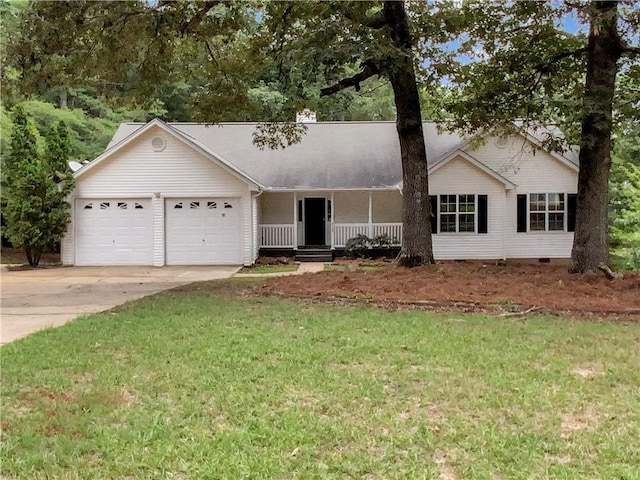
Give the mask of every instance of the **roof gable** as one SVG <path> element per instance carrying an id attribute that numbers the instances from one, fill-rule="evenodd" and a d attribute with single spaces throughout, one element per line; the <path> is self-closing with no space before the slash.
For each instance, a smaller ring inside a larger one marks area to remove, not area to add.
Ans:
<path id="1" fill-rule="evenodd" d="M 146 124 L 140 125 L 132 131 L 127 131 L 125 136 L 116 140 L 115 136 L 109 144 L 107 150 L 95 159 L 82 167 L 73 174 L 76 179 L 81 177 L 99 165 L 115 155 L 147 132 L 154 128 L 158 128 L 183 143 L 197 151 L 207 158 L 220 166 L 229 173 L 248 184 L 254 188 L 259 189 L 264 187 L 229 162 L 213 153 L 194 139 L 187 136 L 183 133 L 158 119 L 154 119 Z"/>
<path id="2" fill-rule="evenodd" d="M 436 164 L 429 168 L 428 173 L 431 175 L 454 159 L 457 158 L 462 158 L 473 165 L 484 173 L 498 182 L 504 185 L 507 190 L 511 190 L 516 188 L 517 185 L 476 159 L 467 152 L 459 149 L 453 152 L 452 152 L 446 157 L 441 160 Z"/>

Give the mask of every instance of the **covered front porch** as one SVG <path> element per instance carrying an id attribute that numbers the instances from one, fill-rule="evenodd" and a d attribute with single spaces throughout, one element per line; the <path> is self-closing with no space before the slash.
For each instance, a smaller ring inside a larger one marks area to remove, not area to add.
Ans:
<path id="1" fill-rule="evenodd" d="M 258 198 L 258 237 L 259 247 L 262 252 L 273 250 L 313 248 L 340 249 L 344 248 L 348 240 L 361 234 L 371 238 L 381 235 L 386 235 L 392 239 L 392 244 L 399 246 L 402 241 L 402 197 L 400 191 L 395 189 L 359 190 L 266 192 Z"/>

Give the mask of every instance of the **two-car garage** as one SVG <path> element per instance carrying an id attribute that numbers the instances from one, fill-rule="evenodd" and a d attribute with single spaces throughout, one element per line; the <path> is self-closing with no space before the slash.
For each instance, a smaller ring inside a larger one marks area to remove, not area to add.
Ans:
<path id="1" fill-rule="evenodd" d="M 173 265 L 232 265 L 251 264 L 258 252 L 252 239 L 256 230 L 252 197 L 264 188 L 189 136 L 157 119 L 143 125 L 122 125 L 104 153 L 75 172 L 75 187 L 72 197 L 72 219 L 61 245 L 62 264 L 83 266 L 140 265 L 156 266 Z"/>
<path id="2" fill-rule="evenodd" d="M 177 265 L 242 264 L 241 202 L 239 198 L 211 198 L 169 198 L 164 200 L 164 212 L 154 212 L 151 199 L 133 198 L 115 199 L 111 198 L 95 199 L 77 199 L 75 203 L 75 265 L 154 265 L 154 251 L 164 250 L 164 264 Z M 154 240 L 154 215 L 160 216 L 164 234 Z"/>

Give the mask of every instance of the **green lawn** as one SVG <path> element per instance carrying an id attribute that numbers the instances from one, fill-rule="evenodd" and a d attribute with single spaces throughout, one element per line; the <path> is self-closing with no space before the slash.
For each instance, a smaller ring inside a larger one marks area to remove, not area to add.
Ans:
<path id="1" fill-rule="evenodd" d="M 579 322 L 547 317 L 498 318 L 352 307 L 237 295 L 247 281 L 205 284 L 198 290 L 168 292 L 126 305 L 111 313 L 90 316 L 1 347 L 2 384 L 2 471 L 4 479 L 409 479 L 519 479 L 640 478 L 640 354 L 640 326 L 635 324 Z"/>
<path id="2" fill-rule="evenodd" d="M 298 271 L 299 265 L 297 264 L 278 264 L 276 265 L 256 265 L 248 267 L 243 267 L 239 273 L 254 273 L 263 274 Z"/>

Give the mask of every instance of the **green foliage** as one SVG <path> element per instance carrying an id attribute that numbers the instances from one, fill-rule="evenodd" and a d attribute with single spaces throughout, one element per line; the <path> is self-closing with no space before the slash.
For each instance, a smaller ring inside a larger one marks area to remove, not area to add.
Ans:
<path id="1" fill-rule="evenodd" d="M 70 220 L 70 205 L 66 202 L 66 198 L 73 188 L 73 178 L 66 168 L 67 156 L 70 149 L 67 131 L 64 124 L 54 125 L 46 139 L 46 151 L 44 155 L 39 154 L 37 145 L 38 133 L 33 122 L 20 106 L 14 110 L 14 125 L 8 154 L 3 158 L 3 213 L 7 224 L 6 235 L 14 246 L 24 248 L 30 265 L 38 265 L 42 253 L 54 249 L 61 239 Z"/>
<path id="2" fill-rule="evenodd" d="M 617 267 L 632 270 L 640 270 L 640 140 L 635 129 L 630 128 L 618 139 L 614 152 L 610 183 L 610 244 L 612 258 Z"/>
<path id="3" fill-rule="evenodd" d="M 119 122 L 109 119 L 88 117 L 83 109 L 61 109 L 50 103 L 38 100 L 28 100 L 18 104 L 35 122 L 38 131 L 45 135 L 51 125 L 64 122 L 68 130 L 69 141 L 71 146 L 71 158 L 79 160 L 92 159 L 102 152 L 116 129 Z"/>
<path id="4" fill-rule="evenodd" d="M 345 245 L 345 252 L 349 257 L 356 258 L 374 258 L 382 256 L 389 253 L 389 250 L 393 245 L 398 244 L 398 240 L 389 236 L 388 234 L 383 234 L 370 238 L 364 234 L 360 234 L 355 237 L 348 239 Z"/>
<path id="5" fill-rule="evenodd" d="M 348 256 L 355 258 L 361 258 L 365 256 L 366 252 L 369 247 L 370 243 L 369 237 L 363 234 L 360 234 L 355 237 L 348 239 L 345 244 L 345 251 Z"/>

